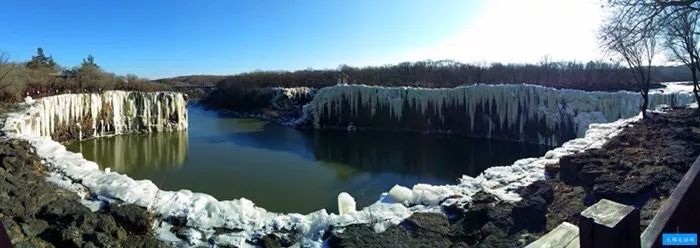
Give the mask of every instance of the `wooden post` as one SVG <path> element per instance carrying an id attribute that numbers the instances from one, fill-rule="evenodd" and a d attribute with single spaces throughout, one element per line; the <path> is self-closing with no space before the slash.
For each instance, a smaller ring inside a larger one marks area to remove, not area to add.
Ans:
<path id="1" fill-rule="evenodd" d="M 583 248 L 640 248 L 640 219 L 639 210 L 633 207 L 614 202 L 609 200 L 604 199 L 589 207 L 581 213 L 581 217 L 579 222 L 580 240 L 580 247 Z"/>
<path id="2" fill-rule="evenodd" d="M 564 222 L 551 231 L 528 245 L 524 248 L 572 248 L 579 247 L 579 228 L 576 226 L 567 222 Z"/>

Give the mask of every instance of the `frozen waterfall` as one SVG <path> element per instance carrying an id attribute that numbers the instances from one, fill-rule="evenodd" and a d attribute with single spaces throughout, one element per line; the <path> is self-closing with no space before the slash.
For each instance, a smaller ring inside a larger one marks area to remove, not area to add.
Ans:
<path id="1" fill-rule="evenodd" d="M 461 133 L 471 136 L 493 138 L 551 145 L 558 145 L 573 138 L 582 137 L 591 123 L 607 123 L 623 118 L 628 118 L 638 114 L 641 98 L 638 93 L 624 91 L 614 92 L 591 92 L 567 89 L 557 89 L 533 85 L 522 84 L 518 85 L 476 85 L 436 89 L 405 87 L 384 87 L 360 85 L 340 85 L 319 89 L 310 105 L 315 128 L 345 128 L 351 125 L 358 128 L 369 128 L 392 129 Z M 686 105 L 694 101 L 690 92 L 682 91 L 667 91 L 655 90 L 650 93 L 650 109 L 661 104 L 676 106 Z"/>
<path id="2" fill-rule="evenodd" d="M 115 134 L 140 133 L 180 130 L 186 129 L 188 124 L 187 119 L 186 100 L 184 94 L 171 92 L 141 92 L 107 91 L 103 93 L 68 94 L 45 97 L 34 101 L 27 101 L 29 108 L 24 111 L 9 115 L 3 131 L 23 135 L 50 136 L 54 139 L 59 140 L 66 136 L 79 139 L 89 137 L 96 137 Z"/>

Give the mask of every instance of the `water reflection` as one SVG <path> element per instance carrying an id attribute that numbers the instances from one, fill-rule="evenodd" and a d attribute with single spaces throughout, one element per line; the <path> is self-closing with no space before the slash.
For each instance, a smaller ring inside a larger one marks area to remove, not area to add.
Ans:
<path id="1" fill-rule="evenodd" d="M 100 161 L 100 168 L 109 167 L 111 170 L 128 174 L 142 174 L 147 171 L 158 170 L 173 170 L 182 167 L 187 160 L 188 148 L 188 138 L 187 131 L 170 132 L 147 134 L 125 135 L 100 138 L 71 143 L 67 147 L 69 150 L 82 153 L 87 159 Z"/>
<path id="2" fill-rule="evenodd" d="M 462 175 L 478 176 L 487 167 L 507 165 L 527 154 L 537 154 L 546 152 L 547 147 L 506 141 L 434 134 L 425 134 L 413 132 L 388 132 L 374 131 L 350 132 L 327 130 L 297 130 L 284 127 L 271 123 L 254 120 L 265 124 L 259 131 L 233 132 L 225 136 L 216 137 L 216 142 L 230 142 L 244 146 L 290 152 L 309 159 L 317 160 L 322 165 L 334 168 L 338 171 L 338 179 L 345 180 L 355 172 L 393 173 L 401 175 L 415 175 L 425 179 L 446 180 L 455 180 Z M 230 120 L 219 126 L 221 132 L 229 131 Z M 239 123 L 249 123 L 252 119 L 239 119 Z"/>
<path id="3" fill-rule="evenodd" d="M 536 154 L 547 149 L 542 147 L 502 141 L 472 138 L 457 136 L 429 135 L 417 133 L 397 132 L 382 133 L 378 132 L 358 132 L 354 133 L 340 132 L 314 132 L 312 148 L 316 159 L 324 161 L 350 165 L 357 170 L 379 173 L 393 173 L 403 175 L 416 175 L 426 179 L 445 180 L 454 180 L 464 174 L 472 176 L 476 176 L 489 167 L 510 164 L 524 154 Z M 341 139 L 345 142 L 335 142 Z"/>
<path id="4" fill-rule="evenodd" d="M 396 184 L 410 186 L 417 183 L 448 184 L 454 183 L 463 174 L 476 175 L 489 166 L 509 164 L 522 157 L 540 156 L 546 151 L 545 147 L 454 136 L 427 135 L 409 132 L 359 132 L 298 130 L 255 119 L 232 117 L 205 110 L 194 104 L 188 108 L 189 128 L 187 132 L 119 136 L 86 141 L 69 145 L 69 150 L 82 152 L 86 158 L 125 173 L 136 179 L 150 179 L 164 190 L 189 189 L 196 192 L 204 192 L 223 200 L 244 197 L 271 211 L 308 213 L 322 208 L 335 212 L 337 195 L 343 191 L 351 193 L 356 199 L 359 206 L 365 206 L 375 201 L 380 194 Z"/>

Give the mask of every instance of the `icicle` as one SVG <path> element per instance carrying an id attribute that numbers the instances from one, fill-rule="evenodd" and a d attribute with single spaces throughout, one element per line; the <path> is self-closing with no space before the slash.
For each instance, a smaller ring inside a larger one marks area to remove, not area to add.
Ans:
<path id="1" fill-rule="evenodd" d="M 83 138 L 83 128 L 91 128 L 94 137 L 112 134 L 139 133 L 144 132 L 182 130 L 187 128 L 186 102 L 182 93 L 166 92 L 141 92 L 107 91 L 100 94 L 68 94 L 46 97 L 32 101 L 29 108 L 22 117 L 7 125 L 3 128 L 13 130 L 20 134 L 43 136 L 51 136 L 62 129 L 70 129 L 72 125 L 78 126 L 79 138 Z M 138 119 L 144 120 L 147 125 L 131 125 L 131 123 L 138 123 Z M 89 120 L 89 126 L 82 126 L 87 120 Z M 135 102 L 141 103 L 136 107 Z M 156 110 L 151 112 L 151 108 Z"/>
<path id="2" fill-rule="evenodd" d="M 590 123 L 604 123 L 637 115 L 641 99 L 636 92 L 590 92 L 566 89 L 561 90 L 533 85 L 476 85 L 442 89 L 434 89 L 403 87 L 383 87 L 360 85 L 339 85 L 320 89 L 310 104 L 315 128 L 330 126 L 346 127 L 351 122 L 359 128 L 368 127 L 389 127 L 421 129 L 425 123 L 430 123 L 429 128 L 440 131 L 461 132 L 476 136 L 491 137 L 553 145 L 561 144 L 565 140 L 583 136 Z M 690 91 L 676 90 L 663 92 L 655 91 L 650 94 L 650 108 L 662 104 L 677 106 L 689 104 L 693 99 Z M 446 122 L 446 115 L 463 114 L 469 122 L 464 126 L 458 126 Z M 423 119 L 424 123 L 407 123 L 403 115 L 406 110 L 413 111 Z M 387 115 L 387 118 L 372 118 L 368 120 L 358 119 L 363 111 L 374 117 L 378 114 Z M 371 123 L 378 119 L 388 119 L 391 123 Z M 564 123 L 571 130 L 559 130 Z M 463 109 L 464 113 L 450 113 L 457 109 Z M 340 116 L 347 112 L 350 116 Z M 429 112 L 436 115 L 428 116 Z M 350 106 L 344 111 L 344 106 Z"/>

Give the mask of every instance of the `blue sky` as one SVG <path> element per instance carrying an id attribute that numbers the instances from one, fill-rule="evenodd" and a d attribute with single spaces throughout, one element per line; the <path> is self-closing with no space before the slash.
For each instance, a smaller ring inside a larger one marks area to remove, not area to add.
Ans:
<path id="1" fill-rule="evenodd" d="M 195 74 L 231 74 L 259 69 L 267 70 L 274 69 L 335 68 L 341 64 L 361 66 L 376 65 L 412 60 L 449 58 L 467 62 L 486 60 L 509 62 L 510 54 L 502 58 L 485 56 L 483 51 L 490 51 L 481 44 L 470 44 L 478 34 L 479 40 L 505 39 L 490 35 L 509 32 L 489 29 L 493 24 L 520 22 L 500 16 L 488 9 L 502 9 L 495 1 L 441 0 L 413 0 L 297 1 L 182 1 L 174 0 L 126 1 L 57 1 L 11 0 L 4 3 L 4 11 L 0 18 L 0 26 L 9 28 L 0 39 L 0 50 L 8 52 L 13 60 L 28 60 L 39 46 L 63 65 L 75 66 L 88 54 L 92 54 L 104 69 L 120 74 L 131 73 L 150 78 Z M 525 11 L 527 20 L 539 14 Z M 521 1 L 501 2 L 505 6 Z"/>

